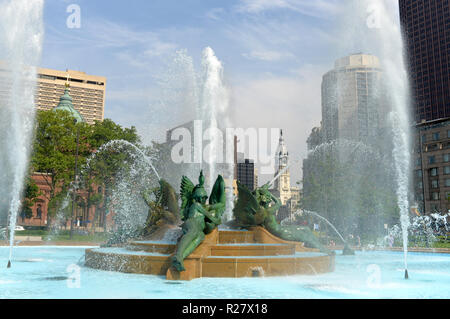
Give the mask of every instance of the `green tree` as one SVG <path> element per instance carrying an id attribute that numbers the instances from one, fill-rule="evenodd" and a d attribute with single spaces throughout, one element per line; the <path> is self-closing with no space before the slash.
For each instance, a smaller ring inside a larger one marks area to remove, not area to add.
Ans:
<path id="1" fill-rule="evenodd" d="M 26 181 L 22 203 L 21 214 L 20 214 L 22 218 L 31 218 L 32 216 L 32 207 L 36 202 L 38 198 L 42 193 L 40 192 L 39 188 L 33 180 L 29 176 Z"/>
<path id="2" fill-rule="evenodd" d="M 31 159 L 31 165 L 33 170 L 37 172 L 43 173 L 43 178 L 50 189 L 47 198 L 55 209 L 51 209 L 48 214 L 49 219 L 54 217 L 58 208 L 62 205 L 56 201 L 61 201 L 64 196 L 56 196 L 61 193 L 66 194 L 74 178 L 74 172 L 77 142 L 77 130 L 79 133 L 79 141 L 78 162 L 80 166 L 85 162 L 91 151 L 88 138 L 90 129 L 88 124 L 84 123 L 75 123 L 73 118 L 69 112 L 61 110 L 56 111 L 38 111 L 37 116 L 37 121 L 36 134 L 34 142 L 34 150 Z"/>

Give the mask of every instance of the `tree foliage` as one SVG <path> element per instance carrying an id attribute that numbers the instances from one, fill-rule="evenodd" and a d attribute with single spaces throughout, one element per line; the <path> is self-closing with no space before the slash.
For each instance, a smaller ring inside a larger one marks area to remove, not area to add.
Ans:
<path id="1" fill-rule="evenodd" d="M 97 156 L 93 155 L 105 144 L 114 140 L 124 140 L 134 144 L 139 144 L 140 140 L 135 127 L 124 128 L 108 119 L 97 121 L 92 126 L 85 123 L 75 123 L 73 118 L 69 112 L 59 110 L 55 111 L 38 111 L 34 148 L 31 160 L 32 171 L 41 173 L 50 190 L 47 196 L 49 201 L 49 216 L 54 217 L 59 210 L 65 215 L 70 215 L 71 209 L 71 203 L 67 204 L 68 192 L 74 188 L 73 182 L 75 178 L 75 165 L 77 149 L 77 135 L 78 137 L 78 170 L 76 174 L 80 176 L 77 193 L 84 192 L 88 194 L 87 199 L 77 196 L 76 202 L 77 208 L 87 211 L 92 205 L 101 206 L 104 201 L 104 191 L 112 181 L 117 173 L 124 167 L 127 155 L 121 152 L 112 150 L 103 152 Z"/>
<path id="2" fill-rule="evenodd" d="M 391 223 L 393 218 L 398 217 L 398 207 L 396 202 L 394 177 L 389 158 L 382 156 L 380 152 L 364 144 L 347 141 L 336 141 L 323 144 L 310 153 L 304 163 L 303 197 L 301 201 L 301 207 L 307 210 L 314 211 L 326 218 L 340 230 L 346 234 L 358 235 L 362 238 L 373 239 L 380 233 L 384 223 Z"/>

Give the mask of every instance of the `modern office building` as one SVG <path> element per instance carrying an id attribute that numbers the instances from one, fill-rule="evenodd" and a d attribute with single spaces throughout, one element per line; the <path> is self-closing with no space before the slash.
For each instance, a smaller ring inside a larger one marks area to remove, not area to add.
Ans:
<path id="1" fill-rule="evenodd" d="M 442 118 L 450 117 L 450 7 L 449 0 L 399 0 L 400 20 L 405 43 L 413 102 L 412 117 L 418 124 L 423 120 L 430 121 Z"/>
<path id="2" fill-rule="evenodd" d="M 101 122 L 104 118 L 104 112 L 106 81 L 105 77 L 90 75 L 83 72 L 75 71 L 71 70 L 63 71 L 41 68 L 37 68 L 38 78 L 35 103 L 39 110 L 50 110 L 55 108 L 60 101 L 60 97 L 64 94 L 66 81 L 70 82 L 70 95 L 73 99 L 73 104 L 75 108 L 83 117 L 88 124 L 93 124 L 96 120 Z"/>
<path id="3" fill-rule="evenodd" d="M 252 192 L 255 188 L 255 164 L 253 160 L 249 159 L 245 159 L 242 161 L 238 161 L 237 166 L 237 179 L 240 183 L 244 185 Z"/>
<path id="4" fill-rule="evenodd" d="M 322 88 L 322 137 L 324 141 L 328 142 L 339 138 L 362 141 L 366 141 L 377 135 L 380 127 L 384 120 L 383 116 L 387 115 L 387 104 L 382 102 L 382 95 L 380 83 L 382 72 L 380 68 L 380 61 L 376 56 L 358 53 L 338 59 L 335 63 L 335 68 L 323 75 Z"/>
<path id="5" fill-rule="evenodd" d="M 414 186 L 415 200 L 421 213 L 429 214 L 438 212 L 443 213 L 447 213 L 450 208 L 450 118 L 440 119 L 416 124 L 416 133 L 414 136 L 415 153 L 413 158 L 414 176 L 413 180 Z"/>

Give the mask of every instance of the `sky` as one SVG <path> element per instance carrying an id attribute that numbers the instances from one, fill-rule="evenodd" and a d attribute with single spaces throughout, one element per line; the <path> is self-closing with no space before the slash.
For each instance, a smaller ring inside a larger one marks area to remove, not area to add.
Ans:
<path id="1" fill-rule="evenodd" d="M 321 82 L 323 74 L 332 69 L 336 59 L 363 49 L 351 41 L 343 42 L 338 35 L 339 25 L 342 25 L 343 0 L 182 0 L 131 0 L 127 1 L 85 0 L 46 0 L 44 10 L 45 35 L 43 45 L 41 67 L 76 70 L 107 77 L 105 116 L 126 127 L 135 126 L 145 142 L 153 140 L 161 142 L 165 135 L 165 130 L 188 121 L 177 117 L 175 108 L 168 105 L 163 109 L 155 107 L 161 96 L 161 78 L 167 78 L 168 66 L 175 53 L 183 49 L 192 59 L 196 68 L 200 67 L 201 53 L 205 47 L 211 47 L 224 66 L 224 81 L 229 90 L 234 127 L 277 128 L 283 129 L 292 164 L 290 169 L 293 183 L 302 177 L 302 161 L 307 155 L 306 140 L 313 127 L 321 125 Z M 80 28 L 69 28 L 66 21 L 72 12 L 67 12 L 67 7 L 74 4 L 80 7 Z M 262 176 L 261 181 L 266 181 L 267 177 Z"/>

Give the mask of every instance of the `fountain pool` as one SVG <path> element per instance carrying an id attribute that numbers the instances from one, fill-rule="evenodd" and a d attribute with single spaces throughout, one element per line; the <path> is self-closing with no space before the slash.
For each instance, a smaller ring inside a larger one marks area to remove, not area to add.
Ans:
<path id="1" fill-rule="evenodd" d="M 335 272 L 311 276 L 297 275 L 285 277 L 247 278 L 202 278 L 189 281 L 168 281 L 162 276 L 128 274 L 91 269 L 83 266 L 86 247 L 52 246 L 38 246 L 30 247 L 20 246 L 15 249 L 12 269 L 0 268 L 0 298 L 40 298 L 63 299 L 109 298 L 196 299 L 233 299 L 238 298 L 293 299 L 351 299 L 382 298 L 445 299 L 450 298 L 450 254 L 424 253 L 416 253 L 412 252 L 408 253 L 409 280 L 403 280 L 402 252 L 370 251 L 359 251 L 353 256 L 342 256 L 337 252 Z M 9 247 L 0 247 L 0 264 L 6 264 L 9 252 Z"/>

